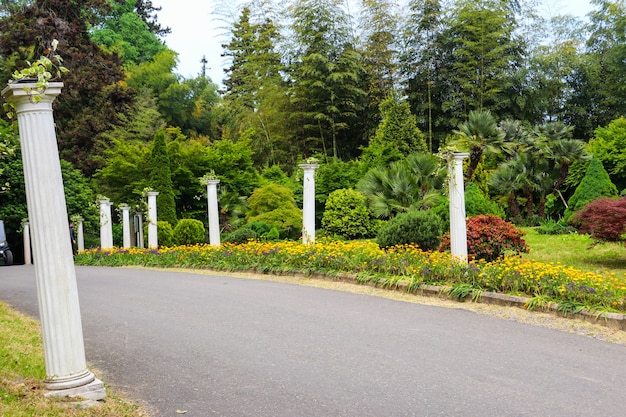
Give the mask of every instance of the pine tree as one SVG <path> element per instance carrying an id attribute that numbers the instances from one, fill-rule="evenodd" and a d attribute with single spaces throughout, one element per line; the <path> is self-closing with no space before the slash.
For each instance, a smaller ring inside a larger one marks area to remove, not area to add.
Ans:
<path id="1" fill-rule="evenodd" d="M 424 136 L 417 126 L 416 119 L 411 113 L 408 102 L 398 100 L 397 96 L 391 94 L 380 106 L 380 112 L 383 118 L 369 144 L 364 150 L 361 158 L 367 167 L 372 168 L 387 165 L 392 162 L 406 158 L 409 154 L 417 152 L 426 152 L 427 148 Z"/>
<path id="2" fill-rule="evenodd" d="M 165 134 L 163 130 L 158 130 L 154 137 L 151 158 L 150 187 L 155 191 L 159 192 L 157 199 L 157 216 L 158 220 L 166 221 L 174 227 L 177 223 L 175 199 L 171 175 L 170 160 L 168 154 L 166 145 Z"/>
<path id="3" fill-rule="evenodd" d="M 611 181 L 607 172 L 604 168 L 601 161 L 594 157 L 590 162 L 585 175 L 573 194 L 568 201 L 568 207 L 565 212 L 564 219 L 569 219 L 577 211 L 581 209 L 588 203 L 600 197 L 614 197 L 618 195 L 618 191 L 616 187 Z"/>

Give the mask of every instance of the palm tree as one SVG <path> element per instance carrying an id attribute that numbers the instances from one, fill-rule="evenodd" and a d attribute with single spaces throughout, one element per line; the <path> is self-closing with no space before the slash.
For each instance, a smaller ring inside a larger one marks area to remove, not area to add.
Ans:
<path id="1" fill-rule="evenodd" d="M 500 154 L 507 147 L 504 141 L 505 133 L 499 129 L 493 116 L 489 110 L 477 110 L 475 111 L 470 111 L 467 121 L 460 124 L 454 132 L 458 137 L 452 144 L 469 150 L 469 166 L 466 175 L 465 181 L 469 182 L 473 175 L 485 152 Z"/>
<path id="2" fill-rule="evenodd" d="M 430 207 L 437 203 L 442 196 L 441 192 L 445 179 L 445 171 L 440 166 L 436 157 L 430 154 L 412 154 L 405 160 L 393 162 L 387 167 L 372 168 L 357 185 L 357 189 L 367 196 L 370 208 L 375 216 L 382 218 L 390 218 L 398 213 Z"/>
<path id="3" fill-rule="evenodd" d="M 575 139 L 561 139 L 552 143 L 550 150 L 550 157 L 556 164 L 559 168 L 559 174 L 557 179 L 553 185 L 553 194 L 560 194 L 560 189 L 563 185 L 569 173 L 569 169 L 575 162 L 589 159 L 590 157 L 585 148 L 585 144 L 581 140 Z"/>
<path id="4" fill-rule="evenodd" d="M 520 182 L 521 184 L 520 174 L 517 169 L 509 164 L 503 164 L 498 170 L 492 173 L 489 179 L 489 186 L 498 191 L 501 195 L 505 197 L 509 208 L 509 212 L 512 218 L 521 220 L 521 213 L 517 199 L 517 193 L 521 187 Z"/>

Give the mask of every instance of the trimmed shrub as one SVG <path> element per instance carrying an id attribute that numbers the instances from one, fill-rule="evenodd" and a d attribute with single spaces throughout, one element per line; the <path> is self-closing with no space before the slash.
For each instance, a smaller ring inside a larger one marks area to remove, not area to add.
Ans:
<path id="1" fill-rule="evenodd" d="M 504 255 L 506 251 L 511 251 L 514 253 L 525 253 L 529 250 L 525 241 L 521 238 L 525 233 L 512 224 L 496 216 L 490 215 L 480 215 L 467 219 L 467 234 L 468 256 L 471 259 L 483 259 L 490 262 L 495 260 Z M 443 236 L 439 251 L 450 250 L 450 233 L 448 232 Z"/>
<path id="2" fill-rule="evenodd" d="M 179 245 L 192 245 L 204 242 L 205 238 L 205 228 L 203 222 L 195 219 L 180 219 L 174 229 L 174 238 Z"/>
<path id="3" fill-rule="evenodd" d="M 590 234 L 590 237 L 596 240 L 606 242 L 621 242 L 625 241 L 624 233 L 626 233 L 626 197 L 618 199 L 606 198 L 599 198 L 589 203 L 572 218 L 573 223 L 577 224 L 580 228 L 579 232 Z"/>
<path id="4" fill-rule="evenodd" d="M 372 228 L 371 216 L 367 206 L 367 199 L 365 195 L 358 191 L 351 189 L 341 189 L 331 192 L 326 201 L 325 208 L 322 219 L 322 227 L 327 234 L 332 235 L 336 235 L 348 239 L 356 239 L 370 236 Z"/>
<path id="5" fill-rule="evenodd" d="M 382 248 L 386 248 L 398 245 L 409 244 L 416 244 L 423 250 L 435 250 L 439 245 L 442 232 L 442 222 L 439 216 L 432 212 L 428 211 L 411 211 L 411 212 L 399 214 L 382 226 L 379 231 L 376 240 L 377 244 Z"/>
<path id="6" fill-rule="evenodd" d="M 590 162 L 587 168 L 585 175 L 573 194 L 568 201 L 568 207 L 565 212 L 564 216 L 567 221 L 573 216 L 575 212 L 583 208 L 588 203 L 602 197 L 615 197 L 619 194 L 616 186 L 612 183 L 608 174 L 604 168 L 601 161 L 594 157 Z"/>
<path id="7" fill-rule="evenodd" d="M 165 221 L 157 220 L 157 224 L 158 242 L 160 247 L 170 247 L 176 245 L 176 240 L 174 236 L 174 230 L 172 226 L 169 222 Z"/>

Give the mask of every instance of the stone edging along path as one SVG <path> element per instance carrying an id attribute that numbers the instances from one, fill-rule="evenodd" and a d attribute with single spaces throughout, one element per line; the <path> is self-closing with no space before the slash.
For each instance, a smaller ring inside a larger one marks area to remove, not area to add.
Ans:
<path id="1" fill-rule="evenodd" d="M 377 288 L 383 288 L 387 290 L 433 297 L 437 297 L 462 302 L 469 300 L 475 302 L 502 306 L 515 307 L 528 310 L 525 306 L 532 298 L 488 292 L 481 293 L 480 297 L 473 299 L 469 295 L 460 300 L 456 297 L 451 297 L 445 292 L 449 287 L 429 285 L 423 284 L 414 291 L 410 292 L 408 290 L 409 281 L 399 281 L 390 287 L 378 285 L 378 282 L 358 282 L 353 275 L 345 274 L 330 275 L 318 274 L 278 273 L 271 273 L 271 275 L 291 276 L 316 279 L 338 281 L 346 283 L 371 286 Z M 601 325 L 616 330 L 626 331 L 626 315 L 624 314 L 606 312 L 600 313 L 584 309 L 580 312 L 576 313 L 568 313 L 565 315 L 558 310 L 558 303 L 551 303 L 548 307 L 540 309 L 540 311 L 547 312 L 560 317 L 570 317 L 582 320 L 589 323 Z M 268 275 L 266 272 L 253 270 L 251 272 Z"/>

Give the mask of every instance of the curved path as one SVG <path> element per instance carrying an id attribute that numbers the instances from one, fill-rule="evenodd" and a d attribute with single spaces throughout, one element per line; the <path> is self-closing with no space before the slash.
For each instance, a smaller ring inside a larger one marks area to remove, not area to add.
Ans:
<path id="1" fill-rule="evenodd" d="M 478 416 L 620 416 L 626 411 L 626 346 L 484 316 L 465 311 L 402 302 L 368 296 L 275 282 L 175 272 L 114 268 L 77 267 L 87 360 L 104 373 L 105 382 L 149 403 L 160 416 L 175 416 L 184 411 L 187 416 L 270 416 L 274 417 L 339 416 Z M 37 314 L 34 269 L 28 266 L 0 267 L 0 299 L 31 315 Z"/>

